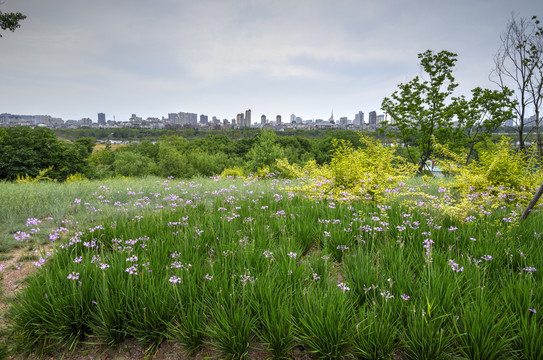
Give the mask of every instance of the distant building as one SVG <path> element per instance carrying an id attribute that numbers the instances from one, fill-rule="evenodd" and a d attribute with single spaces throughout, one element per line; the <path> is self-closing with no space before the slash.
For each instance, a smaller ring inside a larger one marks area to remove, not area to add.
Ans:
<path id="1" fill-rule="evenodd" d="M 276 118 L 276 122 L 279 126 L 281 124 L 282 118 L 281 120 L 281 115 L 277 115 Z"/>
<path id="2" fill-rule="evenodd" d="M 238 113 L 236 119 L 236 124 L 240 127 L 245 127 L 245 121 L 244 114 L 242 113 Z"/>
<path id="3" fill-rule="evenodd" d="M 296 116 L 293 112 L 290 116 L 290 123 L 295 123 L 296 121 Z"/>
<path id="4" fill-rule="evenodd" d="M 346 125 L 348 122 L 348 118 L 346 117 L 341 117 L 340 120 L 340 125 Z"/>
<path id="5" fill-rule="evenodd" d="M 262 116 L 261 114 L 261 125 L 262 125 L 266 124 L 267 120 L 266 117 L 267 116 L 263 114 Z"/>
<path id="6" fill-rule="evenodd" d="M 208 124 L 208 116 L 206 115 L 201 114 L 200 116 L 200 120 L 199 123 L 202 124 Z"/>
<path id="7" fill-rule="evenodd" d="M 90 126 L 92 124 L 92 120 L 89 118 L 83 118 L 79 121 L 79 125 L 82 126 Z"/>
<path id="8" fill-rule="evenodd" d="M 251 127 L 251 110 L 249 109 L 245 111 L 245 127 Z"/>
<path id="9" fill-rule="evenodd" d="M 371 111 L 369 114 L 369 125 L 371 126 L 373 125 L 374 127 L 377 123 L 377 115 L 375 111 Z"/>
<path id="10" fill-rule="evenodd" d="M 385 115 L 378 115 L 376 120 L 376 124 L 382 124 L 385 120 Z"/>
<path id="11" fill-rule="evenodd" d="M 356 114 L 355 113 L 354 125 L 359 126 L 363 125 L 365 123 L 364 116 L 364 112 L 360 111 Z"/>
<path id="12" fill-rule="evenodd" d="M 98 113 L 98 124 L 101 125 L 105 125 L 106 123 L 106 118 L 105 113 Z"/>

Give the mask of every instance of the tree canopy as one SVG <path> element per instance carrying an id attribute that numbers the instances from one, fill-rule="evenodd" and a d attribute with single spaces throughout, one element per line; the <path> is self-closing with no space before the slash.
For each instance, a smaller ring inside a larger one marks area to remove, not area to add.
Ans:
<path id="1" fill-rule="evenodd" d="M 16 31 L 14 30 L 20 27 L 20 26 L 19 22 L 27 18 L 26 17 L 26 16 L 19 12 L 5 13 L 4 14 L 1 10 L 0 13 L 0 28 L 3 30 L 9 30 L 13 32 Z M 2 35 L 0 32 L 0 37 L 2 37 Z"/>

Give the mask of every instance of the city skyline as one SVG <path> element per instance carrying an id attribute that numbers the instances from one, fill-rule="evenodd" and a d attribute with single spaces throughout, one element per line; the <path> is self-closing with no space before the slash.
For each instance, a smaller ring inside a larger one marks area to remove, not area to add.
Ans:
<path id="1" fill-rule="evenodd" d="M 380 113 L 381 100 L 397 89 L 397 85 L 420 75 L 417 54 L 430 49 L 434 51 L 447 50 L 459 54 L 454 75 L 460 85 L 456 94 L 467 94 L 476 86 L 496 88 L 488 79 L 493 65 L 493 56 L 499 49 L 500 37 L 513 13 L 518 17 L 530 18 L 542 10 L 538 0 L 457 1 L 453 3 L 419 0 L 413 2 L 346 0 L 336 2 L 321 0 L 292 2 L 284 0 L 197 2 L 160 0 L 153 2 L 119 0 L 113 3 L 102 0 L 78 2 L 27 0 L 7 0 L 0 5 L 3 12 L 20 11 L 28 17 L 15 32 L 5 32 L 0 41 L 0 112 L 20 114 L 48 114 L 66 119 L 96 118 L 98 112 L 106 113 L 108 119 L 126 120 L 134 113 L 143 118 L 166 115 L 168 111 L 185 111 L 232 119 L 243 109 L 252 109 L 254 123 L 264 113 L 270 120 L 281 114 L 286 120 L 292 112 L 305 119 L 327 119 L 332 108 L 336 119 L 344 117 L 352 119 L 361 108 L 367 116 L 371 110 Z"/>

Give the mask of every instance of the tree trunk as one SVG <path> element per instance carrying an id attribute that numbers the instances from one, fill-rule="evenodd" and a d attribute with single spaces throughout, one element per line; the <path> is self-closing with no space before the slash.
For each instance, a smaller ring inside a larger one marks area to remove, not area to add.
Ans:
<path id="1" fill-rule="evenodd" d="M 534 206 L 535 206 L 539 199 L 543 194 L 543 184 L 542 184 L 534 195 L 532 199 L 523 213 L 521 218 L 520 220 L 522 221 L 526 219 L 530 213 Z"/>

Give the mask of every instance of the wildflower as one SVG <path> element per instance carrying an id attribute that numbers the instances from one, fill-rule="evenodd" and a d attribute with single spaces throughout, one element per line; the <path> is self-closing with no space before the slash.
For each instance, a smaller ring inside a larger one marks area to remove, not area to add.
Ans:
<path id="1" fill-rule="evenodd" d="M 452 270 L 458 273 L 458 272 L 462 272 L 464 269 L 463 267 L 459 267 L 459 264 L 455 263 L 452 259 L 450 260 L 449 261 L 450 265 Z"/>
<path id="2" fill-rule="evenodd" d="M 203 278 L 210 281 L 211 280 L 213 279 L 213 276 L 209 274 L 206 274 Z"/>
<path id="3" fill-rule="evenodd" d="M 490 255 L 485 255 L 480 258 L 486 261 L 494 260 L 492 259 L 494 258 Z"/>
<path id="4" fill-rule="evenodd" d="M 316 273 L 314 273 L 313 276 L 313 280 L 320 280 L 321 279 L 319 275 Z"/>
<path id="5" fill-rule="evenodd" d="M 138 275 L 137 270 L 137 268 L 138 264 L 134 264 L 134 265 L 126 269 L 125 268 L 125 272 L 127 272 L 132 275 Z"/>
<path id="6" fill-rule="evenodd" d="M 272 257 L 273 253 L 267 250 L 263 252 L 263 255 L 267 258 L 268 258 Z"/>
<path id="7" fill-rule="evenodd" d="M 536 313 L 537 313 L 536 309 L 534 308 L 530 308 L 532 309 L 528 309 L 529 311 L 535 314 Z"/>
<path id="8" fill-rule="evenodd" d="M 290 251 L 287 255 L 292 258 L 296 258 L 297 257 L 297 253 L 291 252 Z"/>
<path id="9" fill-rule="evenodd" d="M 403 294 L 400 296 L 402 300 L 407 301 L 410 299 L 410 296 L 406 295 L 407 294 Z"/>
<path id="10" fill-rule="evenodd" d="M 111 266 L 105 263 L 100 263 L 100 265 L 99 266 L 101 270 L 105 270 L 109 268 Z"/>
<path id="11" fill-rule="evenodd" d="M 44 260 L 41 256 L 38 261 L 33 262 L 33 265 L 37 267 L 40 267 L 45 264 L 45 258 Z M 3 269 L 3 264 L 2 267 Z M 1 268 L 0 270 L 1 272 Z"/>
<path id="12" fill-rule="evenodd" d="M 74 258 L 73 262 L 76 263 L 78 263 L 82 262 L 82 256 L 80 256 L 75 258 Z"/>
<path id="13" fill-rule="evenodd" d="M 135 255 L 132 256 L 126 259 L 126 262 L 136 262 L 138 261 L 138 257 Z"/>
<path id="14" fill-rule="evenodd" d="M 74 203 L 79 204 L 81 203 L 81 199 L 75 198 L 74 201 Z"/>
<path id="15" fill-rule="evenodd" d="M 524 271 L 529 272 L 533 272 L 537 271 L 537 269 L 533 267 L 527 267 L 523 268 Z"/>
<path id="16" fill-rule="evenodd" d="M 452 226 L 449 228 L 448 227 L 448 231 L 455 231 L 459 228 Z"/>
<path id="17" fill-rule="evenodd" d="M 79 273 L 73 272 L 67 276 L 67 279 L 72 280 L 78 280 L 79 278 Z"/>
<path id="18" fill-rule="evenodd" d="M 337 285 L 343 292 L 347 291 L 351 290 L 350 289 L 345 283 L 340 283 Z"/>
<path id="19" fill-rule="evenodd" d="M 387 290 L 388 291 L 380 292 L 380 295 L 385 298 L 385 300 L 391 299 L 395 297 L 394 296 L 390 294 L 391 293 Z"/>
<path id="20" fill-rule="evenodd" d="M 175 277 L 177 276 L 172 276 L 171 278 L 170 276 L 169 282 L 173 284 L 179 283 L 181 282 L 181 278 Z"/>
<path id="21" fill-rule="evenodd" d="M 37 226 L 42 221 L 35 218 L 28 218 L 26 222 L 26 227 L 35 226 Z"/>

